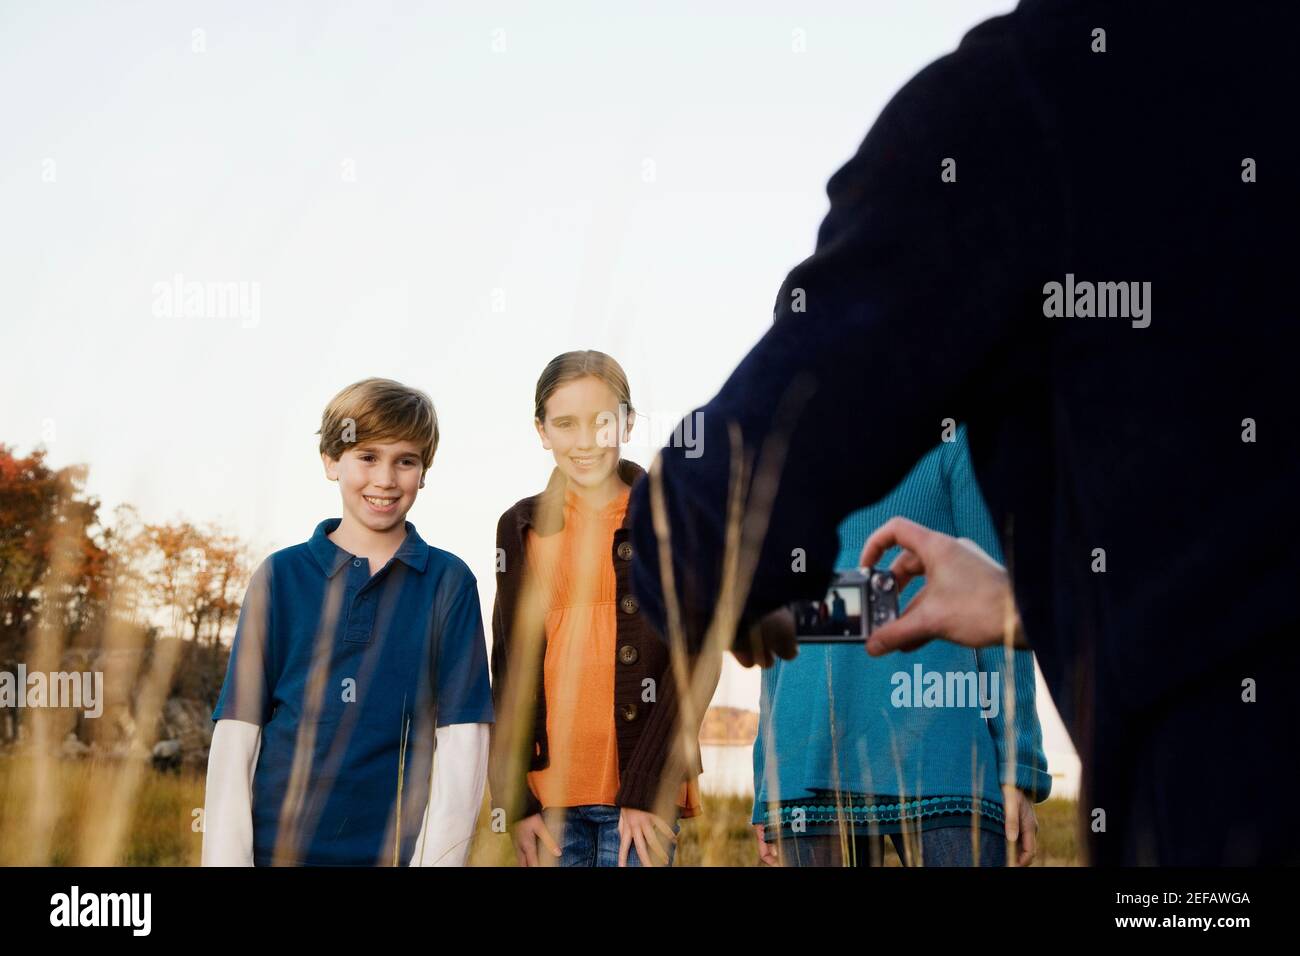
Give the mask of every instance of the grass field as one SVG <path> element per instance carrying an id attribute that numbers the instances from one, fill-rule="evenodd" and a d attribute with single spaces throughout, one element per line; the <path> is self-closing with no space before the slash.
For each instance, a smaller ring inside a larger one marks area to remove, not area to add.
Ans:
<path id="1" fill-rule="evenodd" d="M 31 789 L 32 769 L 28 758 L 0 755 L 0 865 L 32 864 L 69 865 L 94 862 L 105 852 L 116 866 L 190 866 L 199 864 L 202 836 L 196 820 L 204 798 L 204 777 L 194 772 L 171 774 L 145 770 L 133 797 L 125 802 L 129 820 L 96 819 L 112 803 L 104 796 L 129 783 L 121 765 L 88 761 L 53 761 L 47 793 L 37 798 Z M 678 866 L 758 866 L 749 817 L 751 803 L 748 798 L 704 796 L 704 815 L 683 821 L 677 857 Z M 1034 865 L 1078 865 L 1074 802 L 1054 799 L 1036 806 L 1039 822 L 1039 853 Z M 473 866 L 515 865 L 508 836 L 490 831 L 486 804 L 470 859 Z M 48 822 L 48 840 L 31 841 L 32 800 L 39 799 Z M 899 865 L 891 846 L 887 851 L 886 865 Z M 104 840 L 120 845 L 106 852 Z M 33 846 L 39 850 L 37 860 L 32 858 Z"/>

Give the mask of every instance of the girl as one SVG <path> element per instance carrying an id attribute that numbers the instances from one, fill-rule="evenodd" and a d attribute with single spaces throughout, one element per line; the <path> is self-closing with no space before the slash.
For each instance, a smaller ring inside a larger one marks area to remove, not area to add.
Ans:
<path id="1" fill-rule="evenodd" d="M 807 866 L 880 864 L 887 834 L 906 865 L 1006 865 L 1008 843 L 1018 844 L 1015 862 L 1023 866 L 1033 858 L 1037 825 L 1032 803 L 1046 799 L 1051 787 L 1035 706 L 1032 651 L 1015 651 L 1009 667 L 1001 646 L 978 651 L 938 639 L 913 652 L 869 658 L 861 645 L 804 644 L 794 660 L 782 661 L 763 673 L 758 736 L 754 745 L 754 825 L 760 857 L 765 863 Z M 840 525 L 839 569 L 855 568 L 867 536 L 892 516 L 903 515 L 936 530 L 971 538 L 999 562 L 1001 552 L 970 464 L 963 425 L 954 437 L 929 452 L 885 499 L 848 516 Z M 975 694 L 916 703 L 922 691 L 913 689 L 919 664 L 921 675 L 939 673 L 946 687 L 962 679 Z M 900 612 L 925 582 L 917 578 L 900 595 Z M 876 564 L 888 568 L 896 548 Z"/>
<path id="2" fill-rule="evenodd" d="M 526 866 L 557 862 L 562 866 L 672 865 L 679 818 L 698 815 L 698 746 L 685 764 L 678 722 L 679 690 L 668 667 L 667 647 L 640 612 L 630 586 L 632 547 L 628 536 L 627 507 L 631 487 L 646 475 L 641 467 L 620 457 L 620 444 L 629 439 L 634 417 L 626 376 L 616 360 L 598 351 L 575 351 L 556 356 L 543 371 L 535 392 L 535 425 L 543 447 L 551 452 L 556 464 L 545 491 L 516 503 L 502 515 L 497 528 L 497 591 L 493 619 L 492 668 L 498 718 L 493 730 L 491 783 L 493 802 L 511 825 L 518 862 Z M 667 765 L 690 767 L 685 779 L 664 780 Z"/>

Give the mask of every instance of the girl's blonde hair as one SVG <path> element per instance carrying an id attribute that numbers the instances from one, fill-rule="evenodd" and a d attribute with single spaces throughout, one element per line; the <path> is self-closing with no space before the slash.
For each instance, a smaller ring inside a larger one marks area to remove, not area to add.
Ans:
<path id="1" fill-rule="evenodd" d="M 535 418 L 544 424 L 546 402 L 559 387 L 569 382 L 588 376 L 594 376 L 604 382 L 614 393 L 621 404 L 625 405 L 629 415 L 634 411 L 630 397 L 630 390 L 626 374 L 618 362 L 608 354 L 595 350 L 580 350 L 563 353 L 557 356 L 548 363 L 538 380 L 535 393 Z"/>

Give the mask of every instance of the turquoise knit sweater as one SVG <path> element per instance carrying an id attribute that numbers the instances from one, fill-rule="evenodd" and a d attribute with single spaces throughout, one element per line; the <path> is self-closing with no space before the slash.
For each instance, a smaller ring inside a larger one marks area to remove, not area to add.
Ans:
<path id="1" fill-rule="evenodd" d="M 977 814 L 988 829 L 1000 829 L 1002 816 L 1001 780 L 1012 781 L 1036 801 L 1045 800 L 1051 788 L 1036 710 L 1032 651 L 1014 651 L 1010 667 L 1003 647 L 975 650 L 938 639 L 913 652 L 870 658 L 861 645 L 804 644 L 795 660 L 779 662 L 763 672 L 758 734 L 753 748 L 755 793 L 752 822 L 789 827 L 791 801 L 807 802 L 799 812 L 811 834 L 833 825 L 840 814 L 882 832 L 897 832 L 905 816 L 911 829 L 953 814 Z M 866 537 L 891 517 L 900 514 L 932 529 L 973 540 L 998 561 L 1003 560 L 993 526 L 973 473 L 963 425 L 952 442 L 941 442 L 880 502 L 851 514 L 840 525 L 839 569 L 855 568 Z M 899 598 L 901 609 L 924 584 L 923 578 L 910 583 Z M 949 695 L 943 696 L 930 672 L 941 674 Z M 878 564 L 888 566 L 899 551 L 893 548 Z M 976 688 L 964 706 L 956 693 Z"/>

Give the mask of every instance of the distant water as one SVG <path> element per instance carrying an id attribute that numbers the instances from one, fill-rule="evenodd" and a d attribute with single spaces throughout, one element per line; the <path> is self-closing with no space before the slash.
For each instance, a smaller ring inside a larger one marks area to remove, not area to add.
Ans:
<path id="1" fill-rule="evenodd" d="M 702 792 L 720 795 L 753 795 L 753 777 L 752 744 L 701 744 L 701 759 L 704 771 L 700 781 Z"/>

